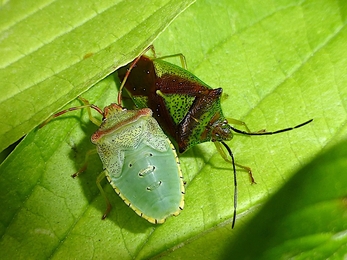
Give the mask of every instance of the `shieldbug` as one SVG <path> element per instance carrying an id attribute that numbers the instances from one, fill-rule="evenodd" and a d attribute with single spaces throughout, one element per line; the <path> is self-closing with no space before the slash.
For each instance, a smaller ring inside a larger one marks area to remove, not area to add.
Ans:
<path id="1" fill-rule="evenodd" d="M 171 215 L 178 215 L 184 206 L 184 187 L 182 174 L 179 161 L 174 147 L 171 142 L 163 132 L 156 121 L 152 116 L 152 111 L 148 108 L 136 110 L 128 110 L 115 103 L 108 106 L 103 110 L 84 99 L 80 98 L 84 105 L 63 110 L 52 116 L 43 123 L 41 127 L 54 118 L 67 112 L 87 108 L 90 120 L 99 126 L 98 130 L 91 136 L 91 142 L 95 144 L 104 169 L 96 181 L 98 187 L 107 204 L 107 208 L 102 218 L 106 217 L 110 210 L 111 206 L 100 183 L 105 176 L 121 199 L 140 216 L 152 223 L 162 223 Z M 90 114 L 92 108 L 103 116 L 102 122 L 100 122 Z M 85 170 L 86 164 L 72 176 L 74 177 Z"/>
<path id="2" fill-rule="evenodd" d="M 158 58 L 151 58 L 144 55 L 151 47 L 155 56 L 154 48 L 150 46 L 143 53 L 131 63 L 118 70 L 118 77 L 125 82 L 124 87 L 134 102 L 136 106 L 140 108 L 147 107 L 151 108 L 155 117 L 163 129 L 177 145 L 180 153 L 181 153 L 198 144 L 209 141 L 214 142 L 218 151 L 225 160 L 232 163 L 234 178 L 234 213 L 232 227 L 234 227 L 236 217 L 237 199 L 237 183 L 235 165 L 248 171 L 252 183 L 255 183 L 250 168 L 234 162 L 233 154 L 230 148 L 225 142 L 233 138 L 233 131 L 240 134 L 249 135 L 272 135 L 292 130 L 303 126 L 311 122 L 312 119 L 296 126 L 270 132 L 263 130 L 255 132 L 250 131 L 246 124 L 240 120 L 232 119 L 227 120 L 223 114 L 220 101 L 222 93 L 222 88 L 213 89 L 194 75 L 183 68 L 170 63 L 163 60 L 164 57 Z M 230 125 L 230 123 L 244 126 L 246 131 L 239 130 Z M 185 60 L 183 54 L 165 56 L 165 57 L 180 56 L 183 61 Z M 224 152 L 223 145 L 228 152 Z M 227 155 L 232 159 L 230 160 Z"/>

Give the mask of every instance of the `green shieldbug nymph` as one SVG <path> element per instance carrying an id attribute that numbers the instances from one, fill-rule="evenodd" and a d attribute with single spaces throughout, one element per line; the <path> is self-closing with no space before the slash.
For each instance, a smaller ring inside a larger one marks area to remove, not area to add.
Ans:
<path id="1" fill-rule="evenodd" d="M 170 141 L 163 132 L 156 121 L 152 116 L 152 112 L 149 108 L 145 108 L 137 110 L 127 110 L 116 104 L 112 104 L 106 107 L 103 111 L 98 107 L 89 103 L 80 97 L 84 105 L 77 107 L 73 107 L 62 111 L 52 116 L 41 125 L 42 126 L 52 119 L 67 112 L 85 108 L 89 109 L 90 120 L 99 126 L 98 130 L 92 135 L 91 140 L 96 147 L 104 168 L 103 172 L 97 177 L 97 185 L 107 204 L 107 209 L 103 216 L 103 220 L 110 210 L 111 206 L 100 184 L 101 181 L 105 176 L 116 192 L 130 208 L 131 208 L 140 216 L 152 223 L 163 223 L 167 217 L 174 215 L 178 215 L 183 208 L 184 204 L 184 187 L 182 175 L 178 158 L 174 147 Z M 90 108 L 94 109 L 103 116 L 101 124 L 96 118 L 91 116 Z M 86 168 L 86 164 L 82 169 L 72 176 L 76 176 Z"/>
<path id="2" fill-rule="evenodd" d="M 301 127 L 311 122 L 312 119 L 296 126 L 288 128 L 270 132 L 263 130 L 256 132 L 251 132 L 245 123 L 239 120 L 233 119 L 227 120 L 223 114 L 220 100 L 222 93 L 222 88 L 213 89 L 194 75 L 185 69 L 165 61 L 161 59 L 168 57 L 177 56 L 181 56 L 181 61 L 185 61 L 184 56 L 181 54 L 157 58 L 152 58 L 142 55 L 137 58 L 131 63 L 119 69 L 118 74 L 119 79 L 125 82 L 124 87 L 138 108 L 148 107 L 152 109 L 153 113 L 159 124 L 177 145 L 181 153 L 198 144 L 210 141 L 214 142 L 218 151 L 225 160 L 232 163 L 235 189 L 234 194 L 234 214 L 232 227 L 235 223 L 235 219 L 237 203 L 237 186 L 235 165 L 248 171 L 252 183 L 255 183 L 250 168 L 235 163 L 231 149 L 225 142 L 233 138 L 233 131 L 245 135 L 270 135 L 288 131 L 297 128 Z M 244 126 L 246 131 L 239 130 L 230 125 L 230 123 Z M 152 45 L 143 52 L 144 53 L 151 48 L 155 54 Z M 228 152 L 224 152 L 223 145 Z M 231 160 L 228 158 L 227 154 L 230 156 Z"/>

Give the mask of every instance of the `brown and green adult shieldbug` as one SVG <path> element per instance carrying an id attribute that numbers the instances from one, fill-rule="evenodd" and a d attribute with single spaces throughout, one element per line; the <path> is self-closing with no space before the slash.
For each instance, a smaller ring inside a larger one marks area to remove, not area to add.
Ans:
<path id="1" fill-rule="evenodd" d="M 103 171 L 97 178 L 97 185 L 107 204 L 107 208 L 103 216 L 103 220 L 110 210 L 111 206 L 99 182 L 105 177 L 125 203 L 139 215 L 152 223 L 163 223 L 167 217 L 179 214 L 184 205 L 184 187 L 182 175 L 178 158 L 174 147 L 159 126 L 156 120 L 152 116 L 152 111 L 148 108 L 136 110 L 128 110 L 114 103 L 102 110 L 95 105 L 89 104 L 87 100 L 80 98 L 84 105 L 67 109 L 54 115 L 44 122 L 42 126 L 52 119 L 65 113 L 85 108 L 88 109 L 90 120 L 100 127 L 91 137 L 91 142 L 96 145 L 97 150 L 103 165 Z M 102 122 L 91 116 L 91 108 L 103 116 Z M 86 168 L 86 164 L 72 176 L 76 176 Z"/>
<path id="2" fill-rule="evenodd" d="M 234 226 L 237 206 L 237 185 L 235 165 L 236 165 L 248 171 L 252 182 L 254 182 L 250 168 L 235 163 L 231 149 L 225 142 L 230 140 L 234 137 L 232 131 L 246 135 L 270 135 L 289 131 L 303 126 L 311 122 L 312 119 L 293 127 L 270 132 L 263 130 L 256 132 L 250 131 L 246 124 L 239 120 L 231 119 L 227 120 L 223 114 L 220 100 L 222 93 L 222 88 L 213 89 L 191 73 L 185 69 L 165 61 L 161 58 L 152 58 L 142 55 L 126 66 L 118 70 L 118 75 L 121 81 L 126 79 L 124 87 L 138 108 L 148 107 L 152 109 L 153 115 L 157 120 L 162 128 L 172 139 L 177 145 L 180 153 L 182 153 L 193 146 L 205 142 L 212 141 L 216 146 L 218 151 L 225 160 L 232 163 L 234 175 L 234 183 L 235 187 L 234 198 L 234 214 L 232 227 Z M 246 131 L 239 130 L 230 125 L 230 123 L 244 126 Z M 183 54 L 179 54 L 182 60 L 184 60 Z M 228 152 L 224 152 L 223 145 Z M 228 158 L 227 154 L 230 156 L 231 160 Z M 171 57 L 176 55 L 165 56 Z"/>

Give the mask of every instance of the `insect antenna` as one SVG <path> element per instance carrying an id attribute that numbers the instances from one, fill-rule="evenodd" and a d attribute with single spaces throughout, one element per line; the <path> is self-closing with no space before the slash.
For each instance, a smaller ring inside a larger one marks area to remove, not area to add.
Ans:
<path id="1" fill-rule="evenodd" d="M 269 132 L 260 132 L 262 131 L 256 132 L 249 132 L 240 130 L 230 126 L 231 128 L 234 132 L 246 135 L 271 135 L 289 131 L 299 128 L 313 121 L 313 119 L 311 119 L 307 121 L 296 126 L 278 130 Z M 232 152 L 230 148 L 224 141 L 221 142 L 228 152 L 229 156 L 230 154 L 233 169 L 234 181 L 234 210 L 232 224 L 232 228 L 234 227 L 236 220 L 237 200 L 237 179 L 235 167 L 234 157 Z"/>
<path id="2" fill-rule="evenodd" d="M 297 128 L 299 128 L 313 121 L 313 119 L 311 119 L 307 121 L 296 126 L 287 128 L 274 131 L 269 132 L 263 131 L 265 132 L 258 131 L 260 132 L 249 132 L 237 129 L 231 126 L 230 126 L 231 128 L 234 132 L 246 135 L 271 135 L 285 132 L 293 130 Z"/>
<path id="3" fill-rule="evenodd" d="M 222 141 L 223 146 L 226 148 L 231 158 L 233 170 L 234 180 L 234 210 L 232 223 L 232 227 L 233 229 L 235 224 L 236 218 L 237 200 L 237 181 L 235 165 L 233 154 L 231 150 L 227 144 L 226 143 Z"/>
<path id="4" fill-rule="evenodd" d="M 41 124 L 40 123 L 39 128 L 41 128 L 47 124 L 49 122 L 55 118 L 60 116 L 64 114 L 69 112 L 78 110 L 86 108 L 90 108 L 93 109 L 102 115 L 103 115 L 103 111 L 98 107 L 92 104 L 88 104 L 90 103 L 85 99 L 81 97 L 78 98 L 84 103 L 84 105 L 73 107 L 63 110 L 51 116 L 47 119 Z M 94 124 L 99 125 L 100 125 L 100 121 L 99 123 L 95 118 L 92 117 L 90 110 L 88 110 L 88 112 L 90 119 Z"/>
<path id="5" fill-rule="evenodd" d="M 132 62 L 124 77 L 122 82 L 118 93 L 118 97 L 117 102 L 118 100 L 118 105 L 121 106 L 122 95 L 122 91 L 126 82 L 128 77 L 129 77 L 131 71 L 135 66 L 139 60 L 142 56 L 143 55 L 150 49 L 152 49 L 154 52 L 154 48 L 153 45 L 150 45 Z"/>

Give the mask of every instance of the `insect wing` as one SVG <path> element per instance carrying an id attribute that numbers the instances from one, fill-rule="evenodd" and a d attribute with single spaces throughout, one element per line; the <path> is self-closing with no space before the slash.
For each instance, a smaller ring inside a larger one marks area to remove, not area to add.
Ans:
<path id="1" fill-rule="evenodd" d="M 220 97 L 222 93 L 222 89 L 213 89 L 189 72 L 177 66 L 161 60 L 152 60 L 146 56 L 142 56 L 132 70 L 125 84 L 126 89 L 136 105 L 141 108 L 148 107 L 153 110 L 153 115 L 167 134 L 170 135 L 177 143 L 181 153 L 193 146 L 200 143 L 212 140 L 211 132 L 216 124 L 220 124 L 225 120 L 220 103 Z M 121 80 L 124 78 L 128 66 L 119 70 L 118 74 Z M 232 137 L 229 131 L 226 138 L 222 140 L 227 140 Z"/>
<path id="2" fill-rule="evenodd" d="M 106 176 L 109 182 L 124 201 L 128 205 L 138 214 L 152 223 L 163 223 L 168 216 L 173 215 L 178 215 L 184 204 L 184 188 L 182 176 L 177 155 L 173 146 L 170 141 L 162 131 L 158 124 L 152 116 L 150 109 L 143 109 L 139 110 L 131 110 L 113 111 L 108 114 L 100 128 L 91 139 L 96 143 L 101 160 L 106 171 Z"/>

